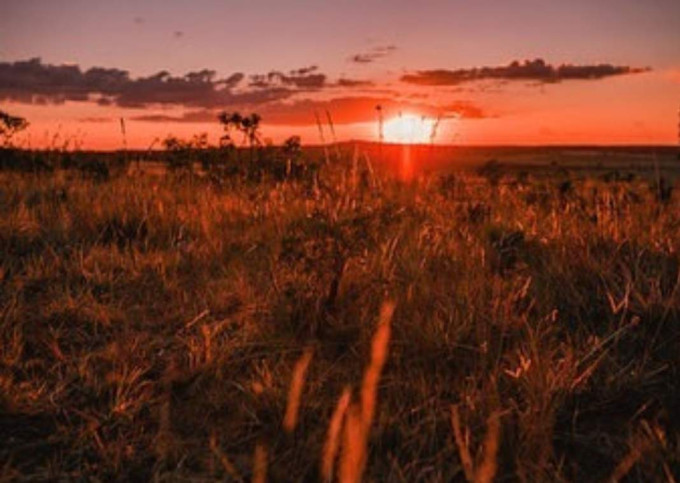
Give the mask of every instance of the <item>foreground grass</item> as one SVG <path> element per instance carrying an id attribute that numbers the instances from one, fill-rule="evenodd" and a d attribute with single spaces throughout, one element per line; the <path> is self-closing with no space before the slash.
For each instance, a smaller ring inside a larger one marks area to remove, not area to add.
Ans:
<path id="1" fill-rule="evenodd" d="M 669 480 L 680 472 L 680 205 L 677 198 L 661 204 L 646 183 L 582 180 L 569 185 L 549 179 L 492 185 L 470 174 L 403 184 L 346 171 L 323 175 L 319 188 L 302 182 L 246 184 L 218 188 L 197 178 L 138 176 L 96 182 L 59 170 L 45 175 L 0 173 L 0 471 L 3 478 L 194 479 L 315 480 L 334 467 L 327 451 L 340 451 L 340 475 L 351 475 L 352 431 L 365 439 L 365 454 L 354 455 L 366 478 L 377 480 L 438 481 L 493 478 L 530 481 Z M 378 314 L 394 309 L 388 333 Z"/>

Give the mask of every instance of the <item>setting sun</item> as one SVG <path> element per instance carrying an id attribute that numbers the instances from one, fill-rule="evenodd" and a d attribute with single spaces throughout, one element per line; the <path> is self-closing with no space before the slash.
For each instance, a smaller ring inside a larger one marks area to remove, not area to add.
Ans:
<path id="1" fill-rule="evenodd" d="M 388 120 L 384 124 L 383 131 L 384 141 L 391 143 L 414 144 L 421 144 L 430 142 L 435 125 L 436 120 L 411 114 L 405 114 Z"/>

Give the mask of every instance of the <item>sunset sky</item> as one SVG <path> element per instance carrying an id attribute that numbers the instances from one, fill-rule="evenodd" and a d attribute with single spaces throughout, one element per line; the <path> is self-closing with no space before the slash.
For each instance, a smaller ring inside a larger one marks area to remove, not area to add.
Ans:
<path id="1" fill-rule="evenodd" d="M 220 128 L 215 116 L 222 111 L 259 112 L 263 118 L 263 136 L 277 142 L 292 134 L 300 134 L 306 144 L 320 142 L 314 115 L 330 113 L 339 139 L 377 139 L 377 104 L 382 106 L 386 122 L 402 114 L 441 120 L 435 141 L 444 144 L 676 144 L 680 101 L 680 1 L 676 0 L 484 0 L 378 1 L 262 0 L 183 1 L 3 0 L 0 4 L 0 108 L 32 122 L 23 142 L 39 148 L 70 137 L 93 149 L 121 148 L 120 117 L 126 120 L 128 146 L 143 148 L 171 133 L 182 137 L 205 131 L 216 141 Z"/>

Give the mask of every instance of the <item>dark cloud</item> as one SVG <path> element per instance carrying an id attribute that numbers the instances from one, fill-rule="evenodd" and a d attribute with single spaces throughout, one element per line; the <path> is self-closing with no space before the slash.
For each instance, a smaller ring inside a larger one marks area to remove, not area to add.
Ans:
<path id="1" fill-rule="evenodd" d="M 95 68 L 82 72 L 78 66 L 70 65 L 46 65 L 41 63 L 40 59 L 35 58 L 25 61 L 19 61 L 12 63 L 0 62 L 0 100 L 33 103 L 62 103 L 66 101 L 79 101 L 88 100 L 91 94 L 97 94 L 108 97 L 117 95 L 131 83 L 128 72 L 117 69 Z"/>
<path id="2" fill-rule="evenodd" d="M 143 17 L 139 16 L 136 17 L 135 16 L 133 20 L 135 24 L 140 25 L 145 23 L 145 19 Z"/>
<path id="3" fill-rule="evenodd" d="M 341 78 L 337 81 L 335 85 L 339 87 L 354 88 L 365 87 L 369 87 L 374 86 L 374 82 L 366 80 Z"/>
<path id="4" fill-rule="evenodd" d="M 220 110 L 257 111 L 267 123 L 301 125 L 314 123 L 314 112 L 329 110 L 336 123 L 354 123 L 374 120 L 376 106 L 381 105 L 385 113 L 392 112 L 410 111 L 433 117 L 443 115 L 470 118 L 484 117 L 484 113 L 475 106 L 463 101 L 442 107 L 436 107 L 423 98 L 405 98 L 396 92 L 375 90 L 371 81 L 344 78 L 331 82 L 314 66 L 293 70 L 286 73 L 275 71 L 259 76 L 250 76 L 248 82 L 244 82 L 245 74 L 238 72 L 223 78 L 218 77 L 214 70 L 205 69 L 178 76 L 162 71 L 149 76 L 134 78 L 125 70 L 96 67 L 86 70 L 74 65 L 51 65 L 42 63 L 40 59 L 0 63 L 0 102 L 7 101 L 40 104 L 58 104 L 70 101 L 82 101 L 126 108 L 184 108 L 185 114 L 168 116 L 167 111 L 132 117 L 137 121 L 160 122 L 214 122 Z M 358 90 L 370 88 L 370 95 L 337 97 L 338 89 L 345 91 Z"/>
<path id="5" fill-rule="evenodd" d="M 290 74 L 293 75 L 303 76 L 311 74 L 314 72 L 318 71 L 318 66 L 314 65 L 306 67 L 305 67 L 290 71 Z"/>
<path id="6" fill-rule="evenodd" d="M 353 55 L 349 58 L 350 62 L 361 64 L 365 64 L 372 63 L 378 60 L 387 56 L 396 51 L 397 47 L 393 45 L 388 45 L 386 46 L 379 46 L 372 49 L 370 51 Z"/>
<path id="7" fill-rule="evenodd" d="M 326 75 L 316 72 L 318 69 L 317 65 L 308 67 L 292 70 L 287 74 L 277 71 L 271 71 L 267 74 L 257 75 L 250 76 L 249 87 L 268 88 L 279 86 L 291 86 L 299 88 L 318 89 L 325 87 L 327 79 Z"/>
<path id="8" fill-rule="evenodd" d="M 297 93 L 325 85 L 324 74 L 295 73 L 281 77 L 281 82 L 268 84 L 246 90 L 235 90 L 245 77 L 243 73 L 236 73 L 224 79 L 217 79 L 215 71 L 206 69 L 181 76 L 173 76 L 165 71 L 147 77 L 133 78 L 125 70 L 96 67 L 84 71 L 75 65 L 57 65 L 43 64 L 40 59 L 35 58 L 26 61 L 0 62 L 0 101 L 8 101 L 39 104 L 59 104 L 69 101 L 92 101 L 104 106 L 115 105 L 122 107 L 144 107 L 152 105 L 177 105 L 196 108 L 225 108 L 230 106 L 255 105 L 285 99 Z"/>
<path id="9" fill-rule="evenodd" d="M 222 82 L 225 86 L 229 88 L 233 88 L 237 86 L 245 77 L 245 74 L 238 72 L 219 82 Z"/>
<path id="10" fill-rule="evenodd" d="M 540 59 L 522 61 L 515 61 L 506 66 L 450 70 L 443 69 L 418 71 L 401 77 L 401 81 L 412 84 L 427 86 L 453 86 L 469 82 L 489 80 L 515 80 L 536 81 L 540 83 L 553 83 L 568 80 L 593 80 L 616 76 L 647 72 L 650 68 L 637 68 L 626 66 L 615 66 L 610 64 L 580 65 L 563 64 L 558 66 L 551 65 Z"/>
<path id="11" fill-rule="evenodd" d="M 184 32 L 178 30 L 173 32 L 173 37 L 176 39 L 180 39 L 184 36 Z"/>

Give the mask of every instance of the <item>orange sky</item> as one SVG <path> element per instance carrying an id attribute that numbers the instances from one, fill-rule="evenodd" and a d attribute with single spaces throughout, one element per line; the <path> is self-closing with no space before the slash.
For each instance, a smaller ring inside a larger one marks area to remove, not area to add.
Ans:
<path id="1" fill-rule="evenodd" d="M 7 0 L 0 9 L 0 109 L 28 118 L 30 128 L 18 141 L 39 149 L 68 141 L 89 149 L 119 149 L 124 143 L 119 120 L 125 118 L 127 146 L 142 149 L 171 134 L 183 137 L 206 131 L 215 142 L 221 134 L 216 117 L 221 110 L 261 113 L 263 119 L 262 136 L 278 142 L 295 133 L 309 144 L 321 142 L 314 115 L 332 115 L 337 139 L 378 139 L 377 105 L 382 106 L 385 122 L 402 114 L 442 119 L 434 142 L 442 144 L 670 144 L 678 142 L 678 108 L 680 104 L 680 4 L 675 0 L 603 0 L 596 5 L 585 0 L 564 3 L 524 0 L 514 2 L 443 0 L 416 7 L 410 2 L 349 1 L 342 5 L 301 0 L 249 2 L 181 1 L 170 3 L 155 0 L 98 5 L 82 0 L 68 0 L 53 6 L 37 0 Z M 333 140 L 325 125 L 325 141 Z"/>

